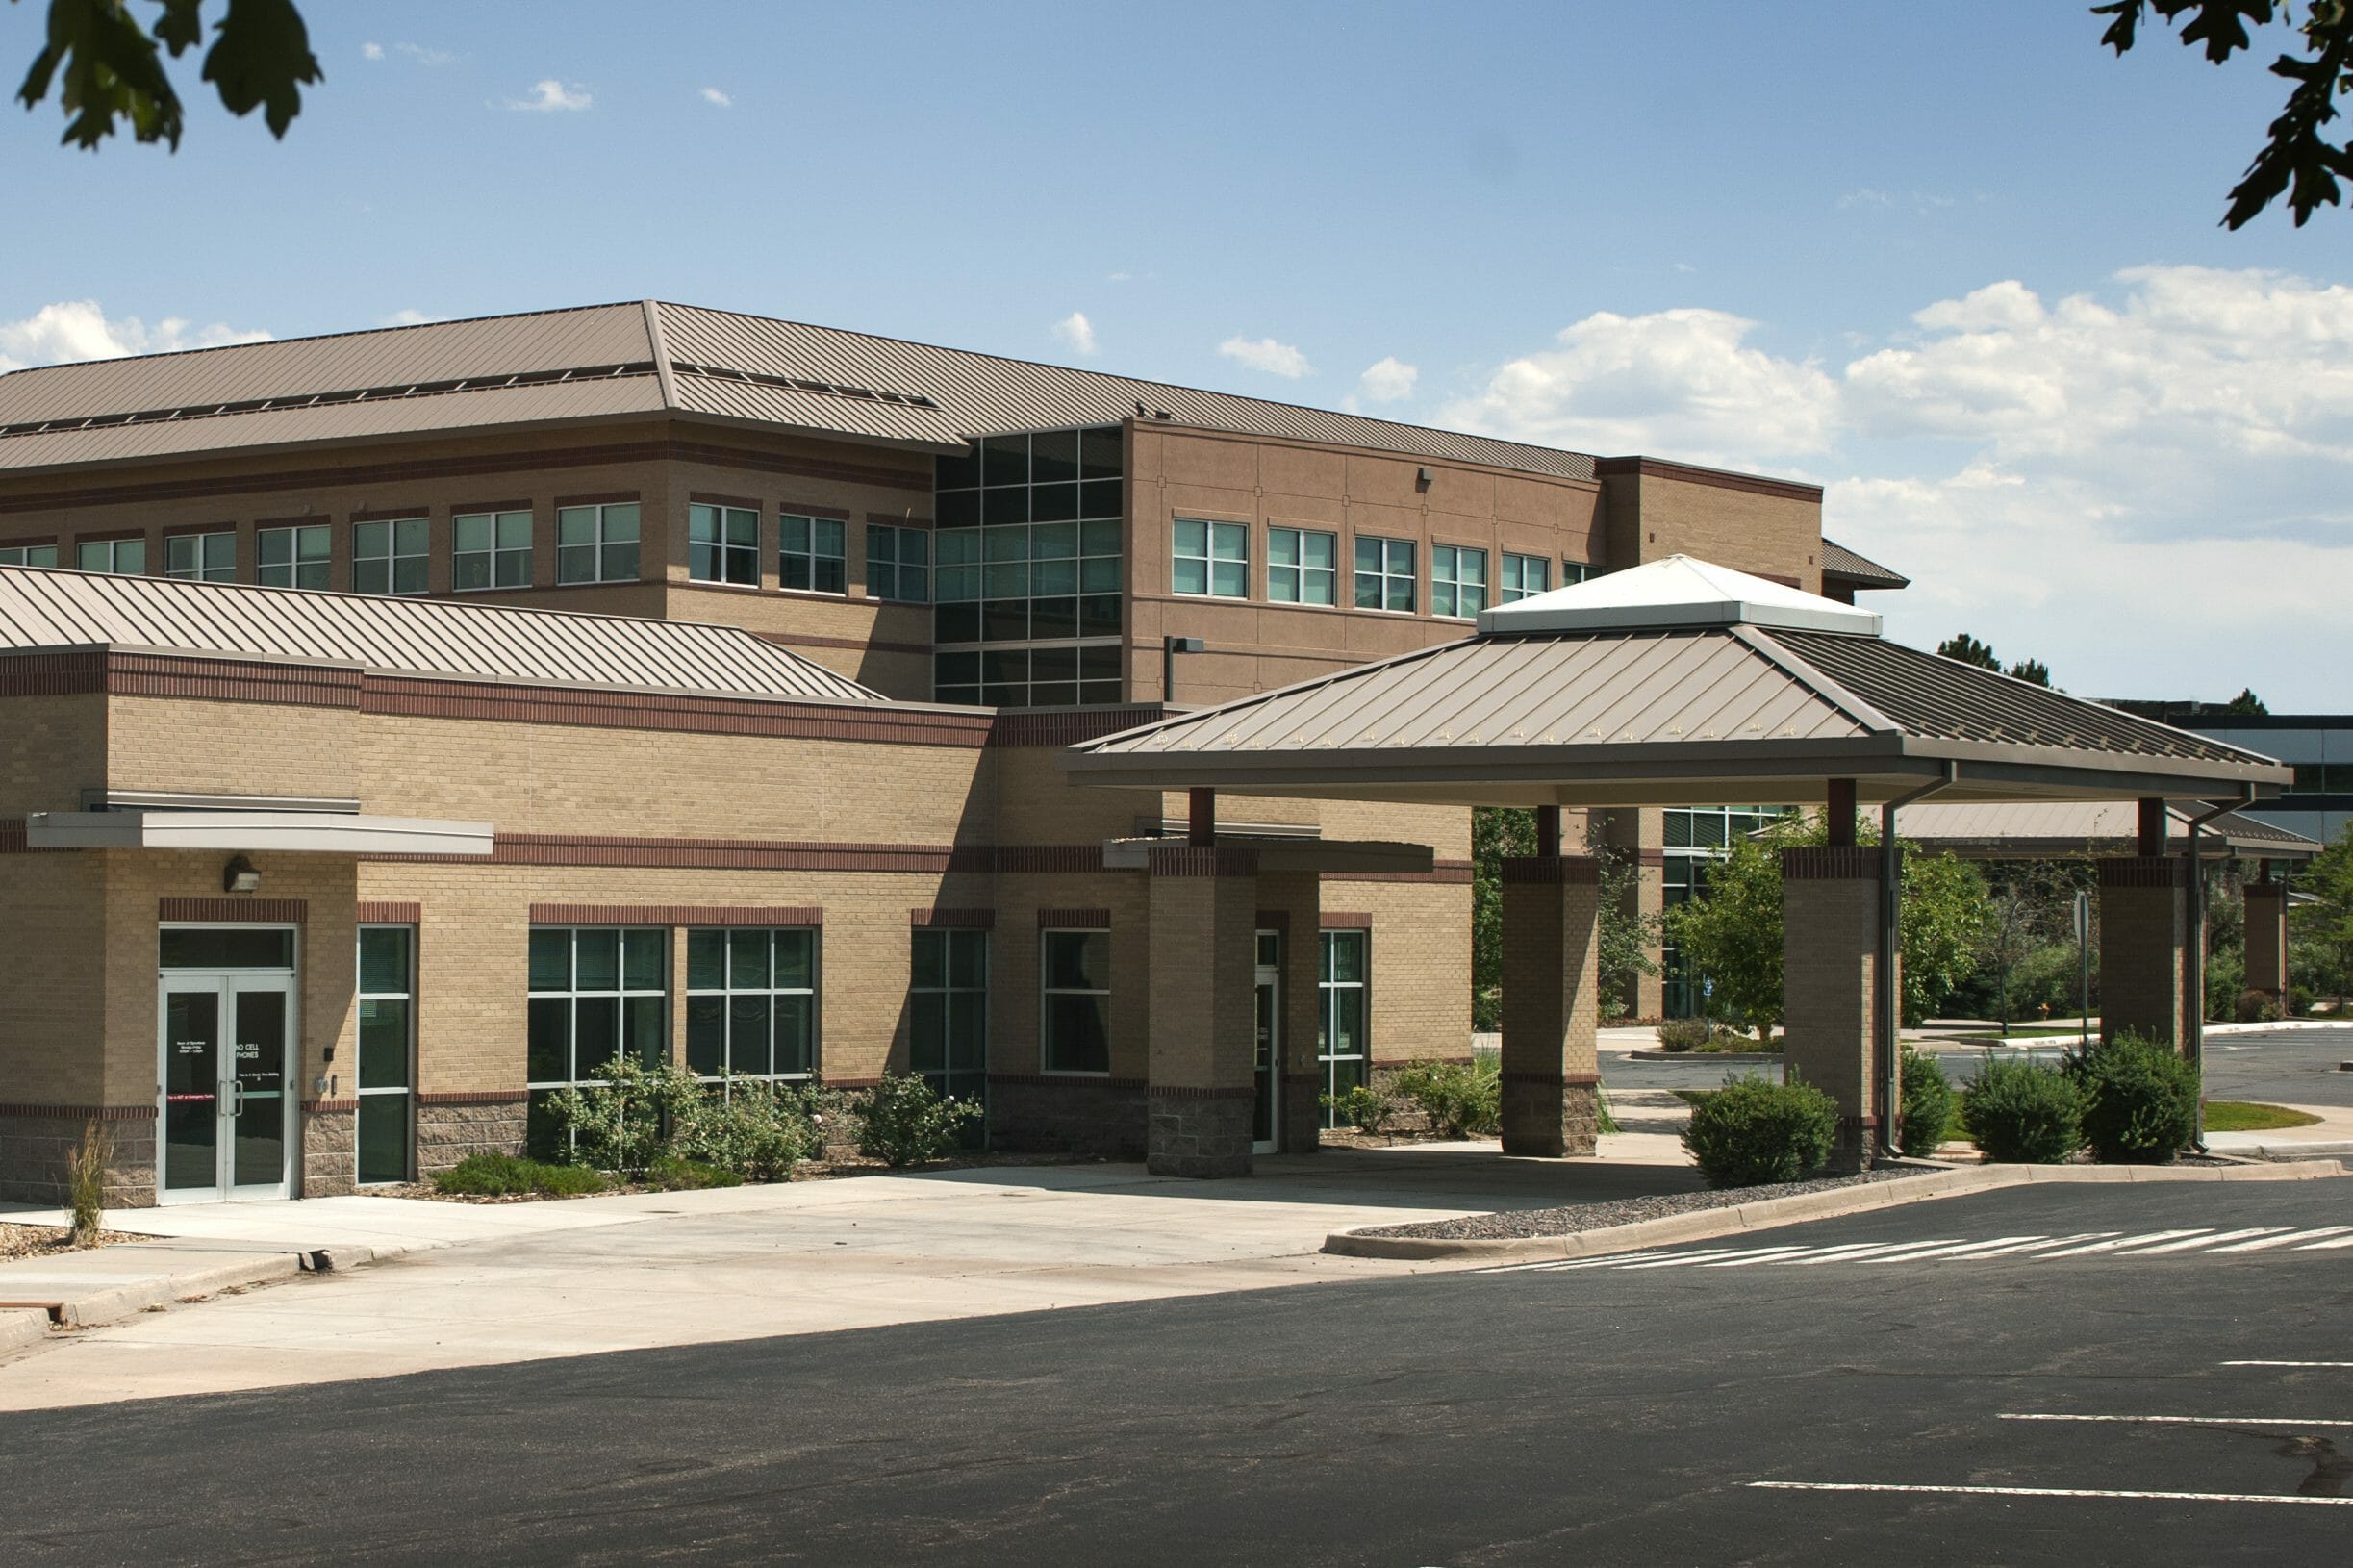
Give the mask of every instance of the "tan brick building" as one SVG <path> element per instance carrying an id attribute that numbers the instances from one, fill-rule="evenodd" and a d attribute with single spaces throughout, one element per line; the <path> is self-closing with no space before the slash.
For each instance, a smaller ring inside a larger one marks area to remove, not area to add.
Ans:
<path id="1" fill-rule="evenodd" d="M 1462 636 L 1480 608 L 1682 551 L 1833 594 L 1902 581 L 1821 540 L 1818 490 L 1656 461 L 1586 455 L 650 301 L 31 370 L 0 377 L 0 1196 L 54 1196 L 63 1149 L 93 1115 L 115 1130 L 122 1199 L 342 1191 L 523 1141 L 531 1097 L 619 1050 L 848 1085 L 908 1070 L 989 1101 L 992 1141 L 1230 1169 L 1250 1149 L 1313 1147 L 1319 1093 L 1385 1061 L 1462 1053 L 1468 1026 L 1469 830 L 1461 809 L 1225 797 L 1214 841 L 1190 847 L 1183 797 L 1065 787 L 1055 753 L 1179 706 L 1222 700 Z M 1202 1066 L 1162 1003 L 1190 985 L 1189 931 L 1247 919 L 1258 933 L 1261 1064 L 1250 1099 Z M 1609 824 L 1645 861 L 1655 907 L 1668 824 L 1652 809 Z"/>

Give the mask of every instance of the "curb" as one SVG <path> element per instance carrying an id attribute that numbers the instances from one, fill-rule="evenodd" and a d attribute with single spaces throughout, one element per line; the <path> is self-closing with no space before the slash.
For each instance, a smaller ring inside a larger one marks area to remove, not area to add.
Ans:
<path id="1" fill-rule="evenodd" d="M 1457 1239 L 1371 1235 L 1349 1230 L 1328 1235 L 1322 1252 L 1336 1255 L 1421 1261 L 1457 1259 L 1500 1261 L 1582 1257 L 1776 1227 L 1800 1221 L 1832 1218 L 1960 1195 L 2037 1183 L 2104 1184 L 2124 1182 L 2275 1181 L 2318 1179 L 2353 1175 L 2342 1162 L 2330 1158 L 2239 1167 L 2056 1166 L 2010 1165 L 1950 1170 L 1895 1182 L 1867 1184 L 1681 1214 L 1581 1232 L 1539 1237 Z"/>
<path id="2" fill-rule="evenodd" d="M 50 1326 L 50 1321 L 45 1311 L 38 1309 L 0 1309 L 0 1353 L 38 1343 L 46 1338 Z"/>
<path id="3" fill-rule="evenodd" d="M 154 1307 L 168 1306 L 232 1289 L 268 1283 L 309 1273 L 334 1273 L 430 1249 L 437 1244 L 374 1246 L 349 1245 L 322 1249 L 291 1251 L 190 1272 L 156 1276 L 96 1290 L 89 1295 L 48 1302 L 30 1301 L 0 1303 L 0 1353 L 44 1341 L 52 1328 L 89 1328 L 118 1322 Z M 7 1288 L 6 1277 L 0 1275 L 0 1290 Z"/>
<path id="4" fill-rule="evenodd" d="M 1761 1065 L 1782 1063 L 1785 1058 L 1783 1052 L 1721 1052 L 1698 1050 L 1678 1051 L 1651 1049 L 1632 1050 L 1626 1053 L 1630 1060 L 1651 1062 L 1700 1062 L 1728 1065 Z"/>

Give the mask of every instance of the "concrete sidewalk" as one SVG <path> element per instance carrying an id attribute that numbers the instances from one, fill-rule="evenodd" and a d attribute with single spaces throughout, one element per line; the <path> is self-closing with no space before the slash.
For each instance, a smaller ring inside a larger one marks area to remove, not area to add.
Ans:
<path id="1" fill-rule="evenodd" d="M 2353 1154 L 2353 1107 L 2315 1105 L 2285 1105 L 2281 1108 L 2302 1112 L 2321 1119 L 2314 1125 L 2260 1131 L 2209 1133 L 2206 1145 L 2217 1153 L 2274 1159 L 2283 1158 Z"/>

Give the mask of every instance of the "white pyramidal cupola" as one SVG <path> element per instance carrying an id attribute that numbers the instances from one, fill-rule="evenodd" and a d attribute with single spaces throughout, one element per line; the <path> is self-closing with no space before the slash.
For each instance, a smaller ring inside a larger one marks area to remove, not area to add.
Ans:
<path id="1" fill-rule="evenodd" d="M 1553 632 L 1689 628 L 1741 624 L 1878 637 L 1883 619 L 1877 614 L 1751 574 L 1679 554 L 1485 610 L 1477 620 L 1480 636 Z"/>

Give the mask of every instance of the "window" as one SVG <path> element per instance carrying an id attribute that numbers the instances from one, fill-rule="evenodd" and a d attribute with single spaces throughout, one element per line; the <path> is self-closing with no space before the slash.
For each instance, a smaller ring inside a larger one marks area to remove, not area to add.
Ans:
<path id="1" fill-rule="evenodd" d="M 761 578 L 758 557 L 760 515 L 756 509 L 698 503 L 689 505 L 690 577 L 693 581 L 758 586 Z"/>
<path id="2" fill-rule="evenodd" d="M 669 953 L 667 929 L 643 927 L 535 927 L 530 931 L 528 975 L 527 1087 L 531 1092 L 531 1139 L 540 1153 L 550 1149 L 542 1110 L 545 1091 L 592 1080 L 595 1067 L 627 1054 L 647 1065 L 658 1064 L 667 1054 Z"/>
<path id="3" fill-rule="evenodd" d="M 1249 525 L 1177 518 L 1175 521 L 1172 589 L 1175 594 L 1243 598 L 1249 595 Z"/>
<path id="4" fill-rule="evenodd" d="M 429 522 L 423 518 L 363 521 L 353 524 L 353 589 L 360 594 L 420 594 L 428 591 Z"/>
<path id="5" fill-rule="evenodd" d="M 784 928 L 695 928 L 688 932 L 687 1059 L 690 1069 L 706 1078 L 732 1076 L 806 1079 L 817 1065 L 818 931 L 812 927 Z"/>
<path id="6" fill-rule="evenodd" d="M 639 574 L 640 505 L 634 502 L 562 507 L 558 511 L 558 583 L 563 584 L 637 581 Z"/>
<path id="7" fill-rule="evenodd" d="M 59 560 L 58 546 L 52 544 L 38 545 L 19 545 L 0 547 L 0 566 L 56 568 Z"/>
<path id="8" fill-rule="evenodd" d="M 165 539 L 166 575 L 173 578 L 232 583 L 236 580 L 236 536 L 233 530 L 208 533 L 173 535 Z"/>
<path id="9" fill-rule="evenodd" d="M 1331 606 L 1336 602 L 1336 537 L 1333 533 L 1283 527 L 1268 528 L 1268 599 L 1273 602 Z"/>
<path id="10" fill-rule="evenodd" d="M 1563 559 L 1562 587 L 1574 586 L 1590 580 L 1596 573 L 1597 569 L 1589 564 Z"/>
<path id="11" fill-rule="evenodd" d="M 779 573 L 780 587 L 832 594 L 846 593 L 846 524 L 840 519 L 785 514 L 779 518 L 780 553 Z"/>
<path id="12" fill-rule="evenodd" d="M 1431 554 L 1431 614 L 1443 617 L 1472 618 L 1486 607 L 1487 555 L 1486 550 L 1433 544 Z"/>
<path id="13" fill-rule="evenodd" d="M 909 1003 L 909 1064 L 939 1095 L 984 1103 L 986 1095 L 989 933 L 981 930 L 924 928 L 913 930 Z"/>
<path id="14" fill-rule="evenodd" d="M 414 974 L 415 927 L 403 924 L 360 925 L 358 939 L 357 1180 L 364 1185 L 410 1180 L 415 980 Z"/>
<path id="15" fill-rule="evenodd" d="M 142 538 L 79 542 L 76 546 L 76 568 L 82 571 L 142 575 L 146 569 L 146 544 Z"/>
<path id="16" fill-rule="evenodd" d="M 331 589 L 331 531 L 328 524 L 311 524 L 262 528 L 256 533 L 257 581 L 265 585 L 320 591 Z"/>
<path id="17" fill-rule="evenodd" d="M 1369 932 L 1359 929 L 1321 931 L 1319 999 L 1319 1063 L 1323 1070 L 1324 1092 L 1336 1097 L 1368 1080 Z M 1336 1125 L 1332 1111 L 1325 1111 L 1325 1126 Z"/>
<path id="18" fill-rule="evenodd" d="M 1123 432 L 1116 426 L 1055 430 L 985 438 L 964 454 L 937 459 L 934 695 L 940 700 L 1020 706 L 1062 706 L 1121 701 L 1125 519 Z"/>
<path id="19" fill-rule="evenodd" d="M 1723 858 L 1732 843 L 1792 816 L 1789 807 L 1708 807 L 1667 809 L 1663 814 L 1662 905 L 1670 910 L 1705 894 L 1712 866 Z M 1661 948 L 1662 1013 L 1670 1017 L 1691 1017 L 1705 1014 L 1710 986 L 1706 976 L 1693 973 L 1673 942 L 1667 939 Z"/>
<path id="20" fill-rule="evenodd" d="M 871 524 L 867 530 L 867 590 L 870 597 L 921 603 L 929 602 L 929 537 L 923 530 Z"/>
<path id="21" fill-rule="evenodd" d="M 1549 559 L 1506 552 L 1503 554 L 1498 601 L 1505 604 L 1549 592 Z"/>
<path id="22" fill-rule="evenodd" d="M 533 571 L 533 515 L 527 510 L 460 515 L 453 518 L 452 588 L 460 592 L 531 586 Z"/>
<path id="23" fill-rule="evenodd" d="M 1043 1070 L 1048 1073 L 1109 1073 L 1109 932 L 1102 930 L 1048 930 L 1040 933 L 1043 986 Z"/>
<path id="24" fill-rule="evenodd" d="M 1412 613 L 1416 607 L 1416 543 L 1409 541 L 1357 536 L 1354 544 L 1354 603 L 1357 608 Z"/>

